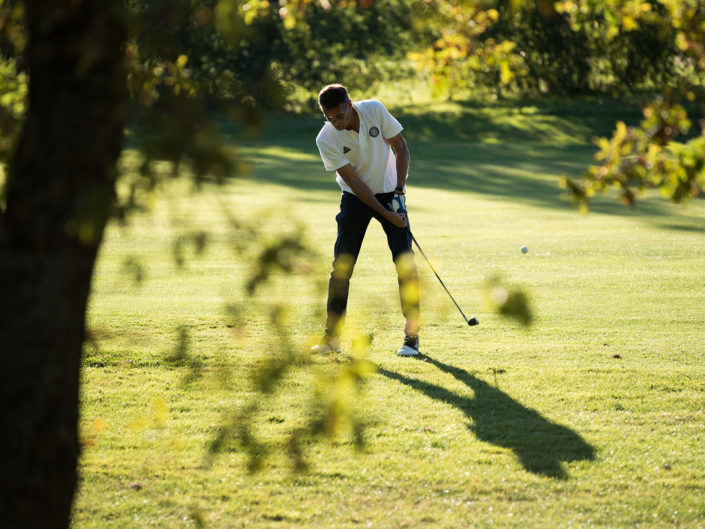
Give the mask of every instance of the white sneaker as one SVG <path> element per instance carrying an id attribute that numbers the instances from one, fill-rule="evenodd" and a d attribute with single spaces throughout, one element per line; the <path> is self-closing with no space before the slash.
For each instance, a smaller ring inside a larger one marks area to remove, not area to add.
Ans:
<path id="1" fill-rule="evenodd" d="M 419 341 L 418 336 L 406 336 L 402 345 L 397 352 L 397 356 L 415 356 L 419 354 Z"/>
<path id="2" fill-rule="evenodd" d="M 319 344 L 315 345 L 311 348 L 311 353 L 316 354 L 327 354 L 332 352 L 337 353 L 341 353 L 342 351 L 338 337 L 324 337 Z"/>

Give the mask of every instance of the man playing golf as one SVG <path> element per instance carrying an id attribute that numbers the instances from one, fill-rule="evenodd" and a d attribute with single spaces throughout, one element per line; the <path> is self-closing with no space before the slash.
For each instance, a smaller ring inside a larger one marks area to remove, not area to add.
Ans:
<path id="1" fill-rule="evenodd" d="M 335 84 L 325 87 L 319 94 L 318 103 L 327 121 L 315 139 L 326 170 L 338 172 L 336 179 L 342 190 L 340 210 L 336 217 L 338 229 L 334 250 L 334 258 L 328 293 L 326 331 L 321 343 L 313 347 L 313 352 L 340 352 L 340 333 L 346 312 L 350 279 L 370 220 L 374 218 L 382 224 L 397 270 L 403 313 L 406 319 L 404 342 L 396 354 L 403 356 L 419 355 L 419 310 L 418 277 L 414 262 L 404 196 L 409 164 L 409 150 L 401 133 L 402 126 L 379 101 L 369 100 L 352 103 L 344 86 Z"/>

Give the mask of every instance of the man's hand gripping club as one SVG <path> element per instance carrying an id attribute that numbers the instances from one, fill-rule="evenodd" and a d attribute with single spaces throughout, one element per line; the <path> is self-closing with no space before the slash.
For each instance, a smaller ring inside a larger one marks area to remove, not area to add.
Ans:
<path id="1" fill-rule="evenodd" d="M 405 206 L 403 213 L 398 213 L 394 206 L 395 211 L 391 211 L 387 209 L 380 203 L 367 185 L 361 181 L 357 173 L 350 163 L 337 170 L 338 173 L 348 185 L 356 196 L 366 204 L 397 227 L 405 228 L 407 225 L 406 211 Z M 403 201 L 403 195 L 395 195 L 395 201 L 397 196 L 401 196 Z"/>
<path id="2" fill-rule="evenodd" d="M 392 201 L 392 210 L 402 217 L 406 220 L 408 225 L 407 209 L 405 203 L 404 187 L 397 187 Z"/>

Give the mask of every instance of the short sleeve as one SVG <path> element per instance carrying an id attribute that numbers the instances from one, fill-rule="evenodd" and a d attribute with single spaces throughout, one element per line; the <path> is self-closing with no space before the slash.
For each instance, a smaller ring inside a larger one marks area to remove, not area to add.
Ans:
<path id="1" fill-rule="evenodd" d="M 399 134 L 403 129 L 402 125 L 392 115 L 382 103 L 378 103 L 378 111 L 380 114 L 380 119 L 382 131 L 382 137 L 385 139 L 389 139 Z"/>
<path id="2" fill-rule="evenodd" d="M 316 140 L 320 155 L 326 170 L 329 171 L 334 171 L 350 163 L 348 159 L 338 150 L 335 147 L 331 142 L 319 136 Z"/>

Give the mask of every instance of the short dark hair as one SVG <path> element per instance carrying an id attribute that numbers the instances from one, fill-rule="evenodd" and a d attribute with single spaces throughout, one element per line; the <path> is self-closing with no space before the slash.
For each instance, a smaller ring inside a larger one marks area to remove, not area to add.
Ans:
<path id="1" fill-rule="evenodd" d="M 327 109 L 332 109 L 341 105 L 345 104 L 350 100 L 346 88 L 340 84 L 332 84 L 323 88 L 320 92 L 318 98 L 319 105 L 322 110 Z"/>

